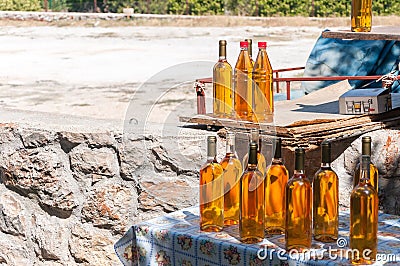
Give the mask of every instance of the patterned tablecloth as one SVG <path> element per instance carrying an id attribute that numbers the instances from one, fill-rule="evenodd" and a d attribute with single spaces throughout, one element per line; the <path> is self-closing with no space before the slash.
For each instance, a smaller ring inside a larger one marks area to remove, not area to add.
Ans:
<path id="1" fill-rule="evenodd" d="M 238 226 L 232 226 L 225 228 L 223 232 L 215 233 L 207 233 L 199 231 L 199 207 L 191 207 L 132 226 L 129 230 L 114 246 L 116 252 L 123 265 L 157 265 L 161 266 L 174 265 L 253 265 L 345 265 L 350 264 L 346 258 L 350 255 L 347 245 L 349 237 L 349 212 L 346 208 L 340 210 L 339 227 L 339 242 L 332 244 L 325 244 L 313 241 L 311 252 L 300 254 L 288 254 L 284 249 L 284 235 L 265 238 L 263 242 L 253 245 L 243 244 L 238 241 Z M 400 217 L 379 213 L 378 253 L 376 265 L 384 265 L 400 264 Z"/>

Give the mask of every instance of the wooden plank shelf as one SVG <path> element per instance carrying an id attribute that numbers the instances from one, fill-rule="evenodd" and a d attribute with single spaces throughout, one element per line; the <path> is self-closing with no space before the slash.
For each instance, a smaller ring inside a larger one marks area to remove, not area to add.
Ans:
<path id="1" fill-rule="evenodd" d="M 212 126 L 210 127 L 230 128 L 244 132 L 249 129 L 254 128 L 259 128 L 263 135 L 275 135 L 283 138 L 284 146 L 302 146 L 310 144 L 319 145 L 323 140 L 328 139 L 336 141 L 348 138 L 353 138 L 368 132 L 385 128 L 400 127 L 400 108 L 396 108 L 388 112 L 374 115 L 365 115 L 353 116 L 348 118 L 330 119 L 317 119 L 309 121 L 298 121 L 292 124 L 285 126 L 276 126 L 271 123 L 254 123 L 247 121 L 236 120 L 224 118 L 220 118 L 210 115 L 197 115 L 193 117 L 180 117 L 181 122 Z"/>
<path id="2" fill-rule="evenodd" d="M 371 32 L 352 32 L 349 30 L 342 30 L 326 31 L 322 32 L 322 37 L 327 38 L 343 39 L 364 40 L 393 40 L 400 41 L 400 27 L 388 26 L 377 26 L 372 28 Z"/>

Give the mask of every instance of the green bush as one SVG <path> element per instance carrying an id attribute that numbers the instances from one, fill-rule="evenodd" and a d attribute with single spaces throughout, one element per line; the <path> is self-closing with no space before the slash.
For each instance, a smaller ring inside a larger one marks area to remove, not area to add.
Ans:
<path id="1" fill-rule="evenodd" d="M 0 10 L 9 11 L 37 11 L 41 10 L 41 4 L 40 0 L 1 0 L 0 3 Z"/>
<path id="2" fill-rule="evenodd" d="M 249 16 L 314 16 L 319 17 L 342 16 L 349 16 L 351 8 L 351 0 L 245 0 L 97 0 L 97 4 L 102 12 L 121 12 L 124 7 L 133 7 L 136 13 L 140 13 L 188 15 L 218 15 L 225 14 Z M 93 12 L 93 0 L 48 0 L 49 4 L 49 9 L 56 11 L 70 11 Z M 40 10 L 41 5 L 43 8 L 43 0 L 0 0 L 0 10 Z M 400 0 L 373 0 L 373 9 L 374 15 L 400 15 Z"/>

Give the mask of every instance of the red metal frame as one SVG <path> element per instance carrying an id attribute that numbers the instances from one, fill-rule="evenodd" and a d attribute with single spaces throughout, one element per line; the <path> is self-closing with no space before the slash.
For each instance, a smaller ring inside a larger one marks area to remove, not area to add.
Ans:
<path id="1" fill-rule="evenodd" d="M 286 86 L 287 100 L 290 100 L 291 94 L 290 92 L 291 88 L 291 82 L 298 81 L 330 81 L 353 80 L 378 80 L 383 77 L 379 75 L 369 76 L 318 76 L 310 77 L 280 77 L 278 73 L 306 69 L 303 67 L 295 67 L 293 68 L 288 68 L 273 70 L 274 76 L 273 81 L 275 84 L 276 92 L 279 93 L 279 82 L 286 82 Z M 198 104 L 197 108 L 198 114 L 206 114 L 205 103 L 205 93 L 204 91 L 206 83 L 212 83 L 212 78 L 203 78 L 195 80 L 195 86 L 197 97 L 197 104 Z M 396 79 L 400 80 L 400 74 Z"/>

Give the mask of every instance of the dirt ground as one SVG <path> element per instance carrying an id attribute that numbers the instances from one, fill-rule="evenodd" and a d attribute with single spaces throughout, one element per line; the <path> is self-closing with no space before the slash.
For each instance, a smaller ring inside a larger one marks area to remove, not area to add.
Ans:
<path id="1" fill-rule="evenodd" d="M 218 39 L 228 40 L 228 61 L 234 66 L 239 52 L 239 41 L 246 38 L 252 38 L 254 42 L 261 41 L 268 41 L 268 52 L 273 68 L 282 68 L 304 66 L 315 41 L 324 29 L 346 28 L 349 23 L 348 18 L 279 18 L 202 17 L 192 20 L 176 18 L 175 20 L 154 20 L 98 21 L 63 21 L 53 22 L 0 20 L 0 107 L 23 110 L 82 116 L 122 121 L 130 105 L 138 106 L 146 103 L 132 102 L 134 92 L 151 84 L 147 90 L 152 97 L 159 98 L 162 103 L 161 111 L 167 111 L 183 101 L 181 113 L 188 115 L 195 113 L 196 100 L 192 84 L 196 78 L 209 77 L 212 73 L 212 67 L 218 57 Z M 374 25 L 393 25 L 400 22 L 400 17 L 374 17 Z M 255 59 L 257 49 L 254 45 L 253 55 Z M 295 72 L 286 75 L 300 75 Z"/>

